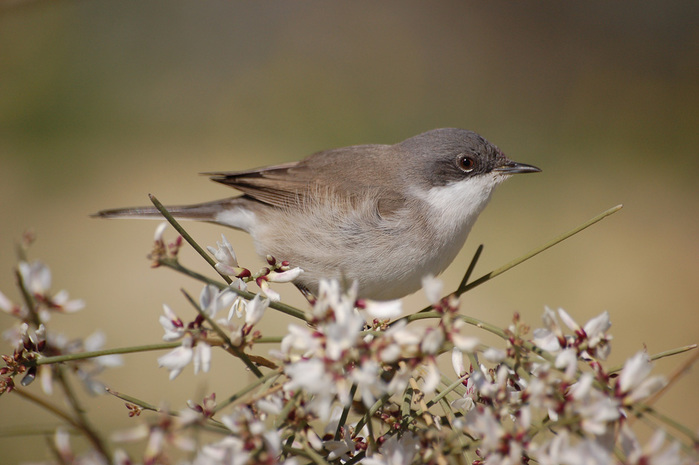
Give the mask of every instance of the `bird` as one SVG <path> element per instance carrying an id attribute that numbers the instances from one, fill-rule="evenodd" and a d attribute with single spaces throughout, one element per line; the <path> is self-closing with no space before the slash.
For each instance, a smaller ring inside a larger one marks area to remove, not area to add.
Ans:
<path id="1" fill-rule="evenodd" d="M 449 266 L 463 246 L 478 216 L 490 201 L 495 187 L 513 174 L 541 172 L 536 166 L 512 161 L 497 147 L 473 131 L 454 128 L 442 128 L 428 131 L 394 144 L 358 145 L 316 152 L 303 160 L 244 171 L 202 173 L 214 181 L 236 189 L 242 195 L 203 203 L 165 207 L 176 218 L 214 223 L 247 232 L 252 236 L 256 252 L 262 257 L 272 256 L 303 269 L 293 283 L 306 295 L 317 295 L 321 280 L 336 279 L 345 283 L 357 283 L 358 298 L 383 301 L 401 298 L 420 289 L 425 276 L 437 276 Z M 102 218 L 163 218 L 154 206 L 103 210 L 93 215 Z"/>

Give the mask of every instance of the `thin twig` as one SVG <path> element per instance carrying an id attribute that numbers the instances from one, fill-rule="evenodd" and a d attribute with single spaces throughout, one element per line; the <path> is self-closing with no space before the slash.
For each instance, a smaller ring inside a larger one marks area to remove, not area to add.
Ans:
<path id="1" fill-rule="evenodd" d="M 201 317 L 205 319 L 212 328 L 225 342 L 227 346 L 226 348 L 234 355 L 242 360 L 245 364 L 253 373 L 256 377 L 261 378 L 264 376 L 257 366 L 252 362 L 245 352 L 238 347 L 234 345 L 226 333 L 206 314 L 186 291 L 183 288 L 181 291 L 192 305 L 198 312 Z"/>
<path id="2" fill-rule="evenodd" d="M 341 416 L 338 422 L 337 428 L 334 436 L 334 440 L 339 441 L 342 437 L 341 433 L 341 429 L 343 428 L 346 423 L 351 407 L 352 400 L 357 390 L 357 384 L 353 383 L 350 389 L 349 397 L 350 401 L 343 409 Z"/>
<path id="3" fill-rule="evenodd" d="M 149 194 L 149 197 L 154 206 L 159 210 L 164 217 L 173 227 L 194 249 L 207 263 L 213 267 L 216 271 L 228 284 L 232 283 L 231 278 L 219 272 L 215 267 L 216 263 L 211 256 L 202 249 L 179 223 L 175 219 L 172 214 L 168 212 L 166 208 L 158 200 L 154 195 Z"/>
<path id="4" fill-rule="evenodd" d="M 43 357 L 33 360 L 24 362 L 26 366 L 39 365 L 45 365 L 94 358 L 106 355 L 123 354 L 170 349 L 180 346 L 181 342 L 164 342 L 164 343 L 108 349 L 55 356 Z"/>
<path id="5" fill-rule="evenodd" d="M 157 263 L 187 275 L 204 283 L 213 285 L 220 289 L 228 289 L 247 300 L 252 300 L 257 295 L 251 292 L 238 289 L 213 280 L 205 276 L 183 267 L 178 261 L 171 259 L 161 259 Z M 309 321 L 304 311 L 295 307 L 279 302 L 270 302 L 269 307 L 296 318 L 305 321 Z"/>
<path id="6" fill-rule="evenodd" d="M 616 212 L 624 206 L 618 205 L 596 216 L 579 226 L 569 231 L 530 251 L 518 258 L 498 268 L 457 290 L 456 295 L 458 296 L 488 281 L 546 250 L 578 233 Z"/>
<path id="7" fill-rule="evenodd" d="M 475 268 L 477 262 L 484 248 L 484 244 L 480 244 L 476 250 L 467 270 L 463 277 L 461 282 L 458 287 L 458 289 L 464 288 L 467 284 Z"/>

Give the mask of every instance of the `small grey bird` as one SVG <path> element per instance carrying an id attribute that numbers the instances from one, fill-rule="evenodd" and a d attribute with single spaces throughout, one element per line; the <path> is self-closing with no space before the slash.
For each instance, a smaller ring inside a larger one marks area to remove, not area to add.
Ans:
<path id="1" fill-rule="evenodd" d="M 166 207 L 177 218 L 212 222 L 244 231 L 252 235 L 259 256 L 271 255 L 305 270 L 294 282 L 302 291 L 317 294 L 320 279 L 334 278 L 348 282 L 358 281 L 360 297 L 381 300 L 400 298 L 419 289 L 424 275 L 437 275 L 446 269 L 460 251 L 475 221 L 490 199 L 495 187 L 513 174 L 539 172 L 539 168 L 510 160 L 494 145 L 472 131 L 448 128 L 432 130 L 393 145 L 360 145 L 318 152 L 301 161 L 246 171 L 205 173 L 213 180 L 242 191 L 242 196 L 193 205 Z M 100 211 L 95 216 L 106 218 L 138 217 L 145 218 L 162 218 L 154 206 Z"/>

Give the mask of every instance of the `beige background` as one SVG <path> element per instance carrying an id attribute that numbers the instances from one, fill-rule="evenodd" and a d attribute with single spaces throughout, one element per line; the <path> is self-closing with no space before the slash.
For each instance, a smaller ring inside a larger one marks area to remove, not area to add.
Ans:
<path id="1" fill-rule="evenodd" d="M 156 222 L 93 220 L 87 215 L 102 208 L 146 204 L 149 191 L 166 203 L 190 203 L 228 196 L 233 192 L 196 175 L 200 171 L 242 169 L 294 160 L 321 149 L 363 143 L 392 143 L 432 128 L 450 126 L 473 129 L 501 147 L 513 159 L 543 167 L 540 175 L 517 177 L 501 187 L 476 226 L 464 250 L 443 278 L 450 289 L 456 285 L 478 243 L 486 245 L 475 275 L 479 276 L 620 202 L 626 207 L 604 222 L 464 296 L 463 311 L 504 326 L 516 310 L 535 328 L 545 305 L 565 308 L 581 323 L 607 309 L 613 322 L 613 363 L 619 363 L 645 346 L 651 354 L 698 341 L 699 201 L 696 174 L 699 167 L 699 38 L 696 2 L 637 2 L 633 4 L 533 2 L 506 3 L 322 2 L 66 1 L 0 2 L 0 289 L 14 300 L 15 243 L 27 227 L 35 229 L 38 239 L 30 254 L 52 266 L 55 290 L 65 288 L 89 304 L 80 315 L 53 318 L 54 329 L 74 338 L 100 328 L 107 334 L 109 348 L 157 342 L 162 334 L 157 319 L 164 301 L 184 317 L 190 309 L 178 289 L 198 295 L 201 286 L 168 270 L 151 270 L 146 259 Z M 173 383 L 156 364 L 157 353 L 125 356 L 126 365 L 102 377 L 112 387 L 154 403 L 166 402 L 178 410 L 185 400 L 214 390 L 223 398 L 249 379 L 239 363 L 219 354 L 213 360 L 215 374 L 194 377 L 189 368 Z M 54 427 L 57 420 L 19 399 L 0 397 L 0 446 L 7 463 L 46 457 L 42 439 L 6 436 L 20 426 Z M 657 407 L 698 430 L 697 369 L 682 378 Z M 86 399 L 92 420 L 106 430 L 132 425 L 120 400 Z M 244 263 L 253 269 L 261 265 L 244 233 L 225 231 Z M 203 245 L 215 243 L 222 230 L 212 225 L 191 225 L 190 231 Z M 263 326 L 269 335 L 280 333 L 289 320 L 270 313 Z M 685 355 L 657 362 L 656 371 L 669 374 L 689 357 Z M 209 272 L 188 249 L 181 254 L 185 264 Z M 288 302 L 304 305 L 292 287 L 279 287 Z M 406 310 L 420 309 L 425 299 L 420 295 L 405 299 Z M 13 319 L 0 314 L 1 328 L 12 326 Z"/>

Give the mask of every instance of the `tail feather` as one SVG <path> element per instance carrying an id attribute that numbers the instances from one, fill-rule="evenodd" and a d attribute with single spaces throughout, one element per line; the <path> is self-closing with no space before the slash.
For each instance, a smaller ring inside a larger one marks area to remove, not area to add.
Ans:
<path id="1" fill-rule="evenodd" d="M 205 221 L 216 221 L 217 215 L 222 211 L 234 206 L 237 198 L 230 198 L 200 204 L 173 206 L 165 206 L 166 210 L 179 219 Z M 163 217 L 160 211 L 151 205 L 150 207 L 132 207 L 103 210 L 89 216 L 99 218 L 128 218 L 159 219 Z"/>

